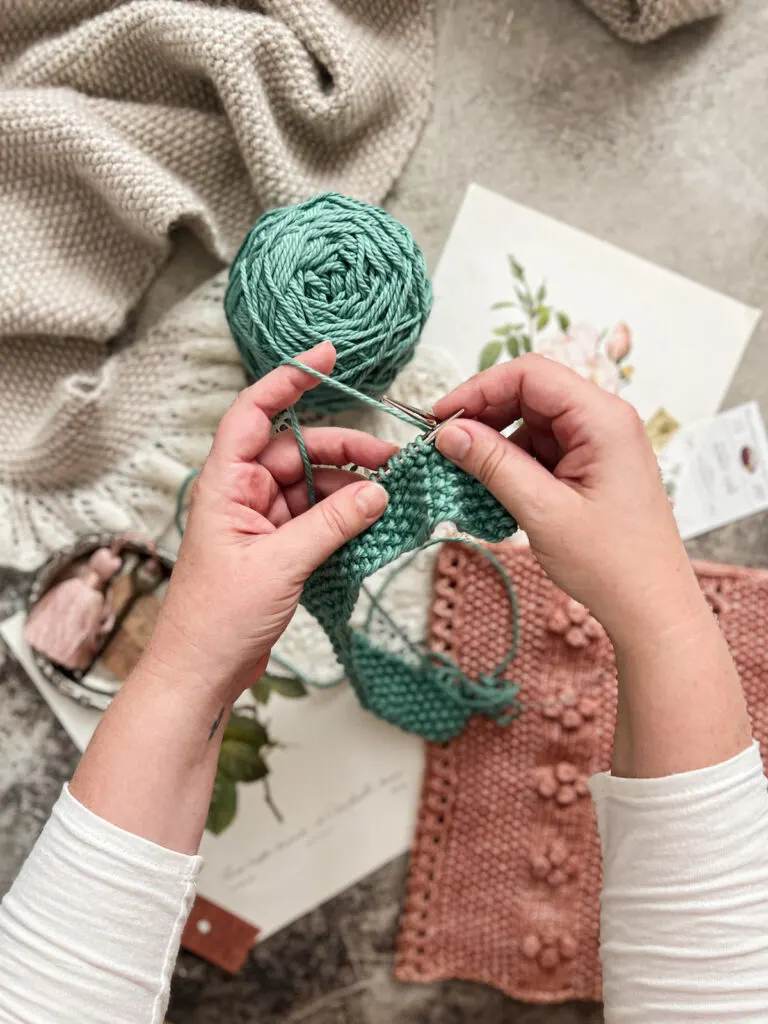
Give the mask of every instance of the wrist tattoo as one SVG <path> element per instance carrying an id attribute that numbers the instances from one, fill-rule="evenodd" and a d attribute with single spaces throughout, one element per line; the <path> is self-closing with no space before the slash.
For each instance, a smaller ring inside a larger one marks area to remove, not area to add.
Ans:
<path id="1" fill-rule="evenodd" d="M 212 739 L 216 732 L 223 718 L 224 713 L 225 709 L 224 705 L 222 705 L 216 717 L 211 725 L 208 737 L 208 742 Z"/>

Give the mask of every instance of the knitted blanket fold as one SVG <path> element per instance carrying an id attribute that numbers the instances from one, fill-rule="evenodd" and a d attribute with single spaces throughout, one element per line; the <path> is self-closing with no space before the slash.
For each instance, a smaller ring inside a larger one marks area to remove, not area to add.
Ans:
<path id="1" fill-rule="evenodd" d="M 630 42 L 637 43 L 651 42 L 674 29 L 693 22 L 723 14 L 732 4 L 734 0 L 583 0 L 584 4 L 603 20 L 617 35 Z"/>
<path id="2" fill-rule="evenodd" d="M 541 1003 L 600 999 L 599 929 L 600 851 L 596 822 L 585 782 L 591 774 L 609 769 L 616 710 L 616 676 L 612 648 L 605 634 L 584 607 L 570 600 L 545 576 L 529 549 L 503 544 L 489 547 L 511 576 L 521 607 L 522 643 L 506 677 L 521 684 L 522 716 L 504 729 L 477 717 L 451 743 L 429 745 L 416 837 L 410 860 L 407 896 L 399 936 L 396 977 L 403 982 L 427 982 L 453 977 L 487 983 L 518 999 Z M 498 573 L 481 555 L 465 547 L 447 545 L 437 562 L 430 634 L 431 649 L 450 655 L 470 677 L 491 670 L 509 644 L 511 613 Z M 762 641 L 768 631 L 768 572 L 697 562 L 697 578 L 731 648 L 747 697 L 755 734 L 765 751 L 768 740 L 768 646 Z"/>
<path id="3" fill-rule="evenodd" d="M 64 510 L 73 502 L 88 505 L 89 528 L 105 528 L 121 517 L 137 528 L 155 528 L 140 509 L 146 504 L 140 473 L 121 492 L 122 508 L 104 492 L 103 480 L 128 453 L 162 437 L 163 425 L 172 414 L 163 401 L 183 402 L 183 377 L 152 378 L 168 366 L 147 364 L 132 387 L 133 416 L 114 415 L 116 377 L 126 369 L 110 360 L 104 343 L 122 329 L 171 250 L 173 230 L 183 225 L 220 261 L 229 260 L 257 215 L 267 207 L 295 202 L 332 187 L 368 201 L 381 201 L 401 169 L 426 117 L 430 100 L 433 33 L 431 0 L 242 0 L 238 2 L 169 0 L 16 0 L 4 15 L 0 49 L 0 211 L 5 234 L 0 259 L 0 514 L 0 561 L 30 568 L 52 547 L 72 539 Z M 143 481 L 165 489 L 165 508 L 170 514 L 174 479 Z"/>

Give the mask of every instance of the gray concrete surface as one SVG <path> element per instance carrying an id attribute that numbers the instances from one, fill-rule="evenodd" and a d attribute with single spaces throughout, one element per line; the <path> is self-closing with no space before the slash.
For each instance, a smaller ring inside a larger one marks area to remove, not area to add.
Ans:
<path id="1" fill-rule="evenodd" d="M 768 9 L 763 0 L 742 0 L 726 19 L 679 32 L 643 51 L 618 42 L 574 0 L 439 0 L 436 108 L 419 147 L 387 205 L 415 231 L 433 267 L 467 184 L 473 180 L 763 309 L 768 309 L 768 58 Z M 452 983 L 430 987 L 396 985 L 388 973 L 405 866 L 398 861 L 257 948 L 242 975 L 233 980 L 185 953 L 180 959 L 169 1016 L 177 1024 L 298 1024 L 411 1024 L 464 1024 L 572 1024 L 603 1019 L 598 1007 L 525 1007 L 481 986 Z M 75 751 L 18 669 L 8 659 L 0 673 L 0 893 L 7 887 L 45 819 L 61 784 L 75 767 Z M 696 555 L 756 565 L 768 565 L 768 516 L 762 516 L 720 531 L 691 547 Z M 768 323 L 761 325 L 730 389 L 727 405 L 757 396 L 768 413 Z M 1 578 L 0 615 L 19 604 L 28 582 L 19 574 L 7 573 Z M 211 270 L 193 251 L 183 259 L 180 280 L 190 285 Z M 690 338 L 691 360 L 696 359 L 696 338 Z M 165 306 L 172 295 L 166 288 L 159 301 Z"/>

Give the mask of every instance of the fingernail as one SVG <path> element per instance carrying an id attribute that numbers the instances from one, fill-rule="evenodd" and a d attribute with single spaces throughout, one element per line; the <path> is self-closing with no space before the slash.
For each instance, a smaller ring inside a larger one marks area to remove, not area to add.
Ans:
<path id="1" fill-rule="evenodd" d="M 472 439 L 469 433 L 461 427 L 451 424 L 439 430 L 435 440 L 436 445 L 439 451 L 451 460 L 460 461 L 466 457 L 471 447 Z"/>
<path id="2" fill-rule="evenodd" d="M 355 499 L 360 509 L 367 518 L 374 518 L 379 516 L 383 512 L 387 505 L 388 501 L 388 495 L 385 489 L 381 485 L 373 483 L 368 483 L 361 486 L 355 493 Z"/>

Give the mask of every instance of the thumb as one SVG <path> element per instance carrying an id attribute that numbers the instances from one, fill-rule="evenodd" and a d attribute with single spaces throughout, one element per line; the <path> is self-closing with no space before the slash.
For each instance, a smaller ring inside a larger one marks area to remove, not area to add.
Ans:
<path id="1" fill-rule="evenodd" d="M 297 517 L 280 527 L 278 535 L 285 544 L 291 555 L 291 570 L 298 573 L 303 581 L 335 551 L 374 523 L 384 511 L 388 502 L 388 493 L 381 485 L 371 482 L 359 482 L 342 487 Z"/>
<path id="2" fill-rule="evenodd" d="M 486 424 L 468 420 L 456 420 L 440 429 L 435 442 L 440 452 L 483 484 L 514 517 L 526 533 L 533 533 L 547 513 L 552 513 L 563 498 L 562 485 L 550 472 L 523 449 Z"/>

